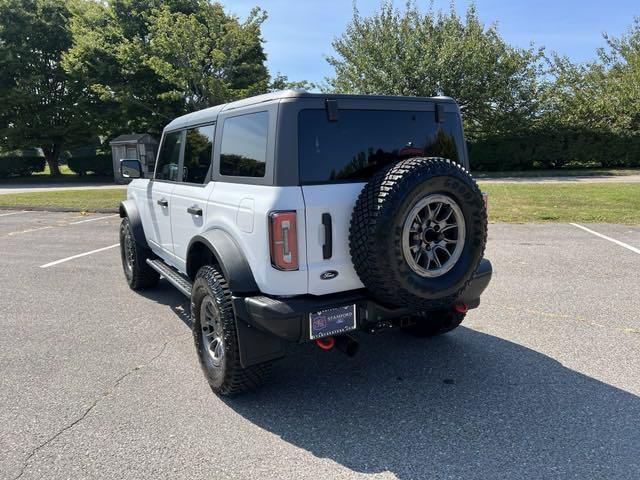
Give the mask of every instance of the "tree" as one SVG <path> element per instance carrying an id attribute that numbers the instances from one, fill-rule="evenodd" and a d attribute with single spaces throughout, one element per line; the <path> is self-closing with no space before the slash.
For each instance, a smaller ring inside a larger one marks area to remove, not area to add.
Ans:
<path id="1" fill-rule="evenodd" d="M 464 19 L 457 15 L 452 5 L 448 13 L 428 11 L 423 14 L 411 0 L 403 11 L 396 9 L 390 1 L 385 1 L 378 12 L 369 17 L 362 17 L 354 6 L 353 17 L 345 32 L 331 43 L 336 53 L 327 60 L 335 68 L 335 77 L 327 79 L 331 90 L 346 93 L 381 94 L 425 96 L 448 95 L 456 99 L 460 105 L 469 135 L 476 136 L 526 128 L 538 112 L 539 74 L 541 70 L 542 50 L 513 48 L 502 40 L 495 25 L 485 27 L 480 21 L 473 5 L 468 8 Z"/>
<path id="2" fill-rule="evenodd" d="M 82 81 L 64 70 L 61 61 L 64 54 L 72 45 L 72 36 L 68 27 L 71 15 L 66 0 L 0 0 L 0 106 L 0 147 L 7 150 L 26 149 L 36 146 L 42 148 L 52 175 L 59 175 L 58 159 L 63 150 L 94 137 L 95 104 L 85 95 L 86 90 Z"/>
<path id="3" fill-rule="evenodd" d="M 555 56 L 552 61 L 553 80 L 547 86 L 544 97 L 548 122 L 554 127 L 575 128 L 597 131 L 612 132 L 619 135 L 640 134 L 640 17 L 636 17 L 630 29 L 618 38 L 605 34 L 606 47 L 599 49 L 597 60 L 581 64 L 575 64 L 565 57 Z"/>
<path id="4" fill-rule="evenodd" d="M 157 0 L 111 0 L 105 3 L 97 2 L 83 3 L 79 8 L 80 12 L 73 21 L 74 45 L 65 58 L 65 64 L 69 71 L 81 73 L 90 86 L 91 92 L 111 108 L 104 112 L 109 114 L 115 130 L 135 130 L 157 132 L 172 118 L 188 112 L 266 91 L 269 78 L 266 67 L 260 28 L 267 15 L 256 7 L 243 23 L 236 17 L 225 13 L 222 5 L 204 0 L 174 0 L 169 2 Z"/>

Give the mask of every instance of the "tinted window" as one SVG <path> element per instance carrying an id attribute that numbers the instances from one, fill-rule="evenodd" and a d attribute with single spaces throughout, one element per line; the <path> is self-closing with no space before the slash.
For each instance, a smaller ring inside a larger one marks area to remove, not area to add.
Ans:
<path id="1" fill-rule="evenodd" d="M 458 162 L 464 148 L 459 118 L 456 113 L 447 113 L 444 123 L 436 124 L 434 112 L 423 112 L 380 110 L 338 110 L 338 121 L 328 122 L 326 110 L 301 110 L 298 117 L 299 153 L 299 171 L 301 183 L 306 184 L 342 181 L 365 181 L 383 166 L 401 159 L 419 156 L 441 156 Z"/>
<path id="2" fill-rule="evenodd" d="M 181 132 L 172 132 L 165 135 L 159 154 L 156 169 L 155 178 L 159 180 L 163 180 L 178 181 L 178 168 L 181 143 Z"/>
<path id="3" fill-rule="evenodd" d="M 231 176 L 261 177 L 265 176 L 265 167 L 267 143 L 268 121 L 268 112 L 259 112 L 228 118 L 224 121 L 220 160 L 220 174 Z"/>
<path id="4" fill-rule="evenodd" d="M 183 181 L 189 183 L 196 183 L 200 184 L 204 183 L 206 177 L 211 163 L 214 132 L 215 127 L 212 125 L 200 127 L 186 130 L 186 138 L 184 158 Z"/>

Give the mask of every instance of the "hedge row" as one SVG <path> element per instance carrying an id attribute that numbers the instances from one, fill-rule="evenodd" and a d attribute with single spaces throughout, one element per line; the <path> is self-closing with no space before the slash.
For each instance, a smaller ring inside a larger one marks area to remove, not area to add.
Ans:
<path id="1" fill-rule="evenodd" d="M 640 135 L 616 135 L 604 132 L 582 131 L 541 131 L 523 135 L 491 137 L 469 143 L 468 148 L 472 170 L 497 171 L 542 169 L 550 169 L 566 167 L 581 168 L 600 167 L 604 168 L 623 167 L 640 167 Z"/>
<path id="2" fill-rule="evenodd" d="M 4 178 L 6 177 L 18 175 L 19 176 L 25 176 L 30 175 L 35 172 L 42 172 L 45 168 L 45 159 L 41 156 L 28 156 L 11 155 L 0 157 L 0 177 Z"/>
<path id="3" fill-rule="evenodd" d="M 71 157 L 67 160 L 67 164 L 70 170 L 81 176 L 91 173 L 102 176 L 113 176 L 113 167 L 111 154 L 107 153 L 97 153 L 99 154 L 84 156 L 77 156 Z"/>

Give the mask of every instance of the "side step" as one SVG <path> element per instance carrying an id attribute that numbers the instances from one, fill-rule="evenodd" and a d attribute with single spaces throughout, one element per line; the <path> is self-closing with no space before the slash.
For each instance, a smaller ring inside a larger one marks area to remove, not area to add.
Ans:
<path id="1" fill-rule="evenodd" d="M 186 278 L 176 270 L 168 265 L 160 259 L 147 259 L 146 263 L 155 270 L 170 283 L 186 296 L 190 298 L 192 289 L 192 284 L 190 280 Z"/>

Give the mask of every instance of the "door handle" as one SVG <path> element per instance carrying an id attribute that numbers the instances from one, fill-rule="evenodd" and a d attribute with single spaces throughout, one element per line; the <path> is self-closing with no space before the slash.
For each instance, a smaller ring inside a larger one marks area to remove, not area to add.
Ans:
<path id="1" fill-rule="evenodd" d="M 158 206 L 159 204 L 162 207 L 168 207 L 168 201 L 165 199 L 163 198 L 157 201 Z"/>
<path id="2" fill-rule="evenodd" d="M 322 247 L 323 259 L 330 259 L 332 256 L 332 221 L 330 213 L 323 213 L 321 219 L 322 217 L 322 223 L 324 227 L 324 243 Z"/>
<path id="3" fill-rule="evenodd" d="M 202 216 L 203 211 L 202 210 L 202 209 L 196 206 L 192 206 L 192 207 L 187 208 L 187 212 L 191 214 L 192 215 L 198 216 Z"/>

